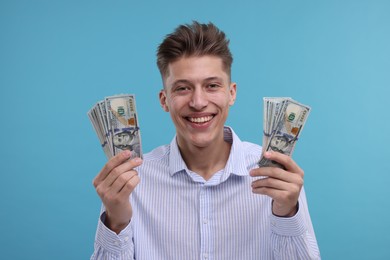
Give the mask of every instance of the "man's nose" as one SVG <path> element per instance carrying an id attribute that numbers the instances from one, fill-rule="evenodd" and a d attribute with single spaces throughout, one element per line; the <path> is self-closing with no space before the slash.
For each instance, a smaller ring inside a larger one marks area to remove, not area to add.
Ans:
<path id="1" fill-rule="evenodd" d="M 208 103 L 208 99 L 207 94 L 202 88 L 195 88 L 195 89 L 191 97 L 190 103 L 189 106 L 197 110 L 201 110 L 206 107 Z"/>

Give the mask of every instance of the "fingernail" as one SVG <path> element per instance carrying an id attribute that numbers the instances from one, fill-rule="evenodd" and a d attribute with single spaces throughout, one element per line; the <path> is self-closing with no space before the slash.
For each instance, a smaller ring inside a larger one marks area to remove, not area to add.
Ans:
<path id="1" fill-rule="evenodd" d="M 142 162 L 142 159 L 137 157 L 137 158 L 134 159 L 135 162 L 138 163 Z"/>
<path id="2" fill-rule="evenodd" d="M 122 153 L 123 157 L 125 157 L 125 158 L 130 156 L 130 151 L 128 150 L 124 150 Z"/>
<path id="3" fill-rule="evenodd" d="M 267 151 L 267 153 L 266 151 L 264 155 L 267 159 L 268 158 L 271 156 L 271 152 Z"/>

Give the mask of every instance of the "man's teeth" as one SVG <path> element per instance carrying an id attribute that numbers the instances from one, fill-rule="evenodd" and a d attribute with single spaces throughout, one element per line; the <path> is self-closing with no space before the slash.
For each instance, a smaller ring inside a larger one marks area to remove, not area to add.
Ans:
<path id="1" fill-rule="evenodd" d="M 195 118 L 190 117 L 188 118 L 189 120 L 190 121 L 194 123 L 204 123 L 209 121 L 214 117 L 212 116 L 207 116 L 203 117 L 199 117 Z"/>

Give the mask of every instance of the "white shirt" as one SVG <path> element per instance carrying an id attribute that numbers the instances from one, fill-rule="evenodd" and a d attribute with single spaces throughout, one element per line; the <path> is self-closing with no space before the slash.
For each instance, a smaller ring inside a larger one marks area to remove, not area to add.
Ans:
<path id="1" fill-rule="evenodd" d="M 299 199 L 299 209 L 295 216 L 288 218 L 277 217 L 271 213 L 271 197 L 252 193 L 251 184 L 254 178 L 249 175 L 249 171 L 256 167 L 261 154 L 261 146 L 241 141 L 231 128 L 224 127 L 225 141 L 232 143 L 229 159 L 224 169 L 214 174 L 210 180 L 206 181 L 199 175 L 189 170 L 182 158 L 175 137 L 169 145 L 159 147 L 144 156 L 143 163 L 137 170 L 141 181 L 130 197 L 133 213 L 131 223 L 118 235 L 110 230 L 103 224 L 105 215 L 103 206 L 96 233 L 95 250 L 91 259 L 97 259 L 182 260 L 224 260 L 231 259 L 238 260 L 261 259 L 320 259 L 320 254 L 309 214 L 304 189 L 302 189 Z"/>

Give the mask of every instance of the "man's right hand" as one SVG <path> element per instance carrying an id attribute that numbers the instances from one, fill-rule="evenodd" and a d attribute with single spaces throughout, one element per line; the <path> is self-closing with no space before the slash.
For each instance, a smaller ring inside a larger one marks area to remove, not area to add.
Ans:
<path id="1" fill-rule="evenodd" d="M 142 159 L 136 158 L 128 160 L 131 153 L 129 150 L 125 150 L 112 158 L 108 161 L 100 172 L 93 181 L 94 186 L 106 209 L 106 216 L 105 225 L 110 229 L 118 234 L 127 226 L 131 219 L 132 215 L 132 210 L 129 199 L 131 193 L 140 181 L 138 174 L 134 169 L 136 167 L 142 164 Z"/>

